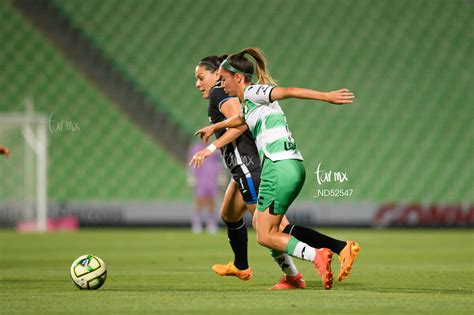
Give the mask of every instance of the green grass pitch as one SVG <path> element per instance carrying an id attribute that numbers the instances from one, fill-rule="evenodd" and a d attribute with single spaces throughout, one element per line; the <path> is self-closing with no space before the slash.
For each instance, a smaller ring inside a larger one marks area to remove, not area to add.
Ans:
<path id="1" fill-rule="evenodd" d="M 183 229 L 117 229 L 91 230 L 86 229 L 76 233 L 21 234 L 8 230 L 0 230 L 0 314 L 7 314 L 260 314 L 474 314 L 474 234 L 469 230 L 382 230 L 360 229 L 321 229 L 326 233 L 342 239 L 354 239 L 360 242 L 362 249 L 351 276 L 345 281 L 336 283 L 332 290 L 324 290 L 310 263 L 301 261 L 296 262 L 307 283 L 307 289 L 275 292 L 267 290 L 280 278 L 280 272 L 266 249 L 256 244 L 254 233 L 249 234 L 249 258 L 255 277 L 247 283 L 232 277 L 217 277 L 210 268 L 213 263 L 225 263 L 231 259 L 231 253 L 225 232 L 221 231 L 216 235 L 194 235 Z M 76 289 L 69 277 L 69 266 L 76 257 L 90 252 L 104 259 L 108 267 L 108 279 L 99 291 L 83 291 Z M 336 273 L 339 267 L 336 256 L 332 265 Z"/>

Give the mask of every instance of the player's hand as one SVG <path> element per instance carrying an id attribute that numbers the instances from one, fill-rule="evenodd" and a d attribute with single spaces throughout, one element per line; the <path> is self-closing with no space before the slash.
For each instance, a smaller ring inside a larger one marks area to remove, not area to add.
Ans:
<path id="1" fill-rule="evenodd" d="M 208 149 L 204 149 L 194 154 L 190 162 L 189 161 L 189 165 L 195 167 L 193 168 L 198 168 L 203 164 L 204 160 L 212 154 Z"/>
<path id="2" fill-rule="evenodd" d="M 200 129 L 195 132 L 195 135 L 200 137 L 203 142 L 207 143 L 208 139 L 213 135 L 215 131 L 213 126 L 212 125 Z"/>
<path id="3" fill-rule="evenodd" d="M 339 90 L 325 93 L 327 94 L 327 101 L 330 103 L 341 105 L 342 104 L 352 104 L 355 97 L 353 93 L 347 89 L 341 89 Z"/>
<path id="4" fill-rule="evenodd" d="M 2 146 L 0 146 L 0 154 L 3 154 L 7 160 L 8 156 L 9 158 L 10 152 L 9 148 Z"/>

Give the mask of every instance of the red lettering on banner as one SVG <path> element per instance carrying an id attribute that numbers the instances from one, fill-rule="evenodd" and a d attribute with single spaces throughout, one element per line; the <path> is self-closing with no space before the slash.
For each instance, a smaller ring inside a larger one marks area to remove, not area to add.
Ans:
<path id="1" fill-rule="evenodd" d="M 458 204 L 450 205 L 441 205 L 433 204 L 427 205 L 413 204 L 399 205 L 392 203 L 387 204 L 382 204 L 377 210 L 374 216 L 373 224 L 377 226 L 470 226 L 474 225 L 474 205 L 462 205 Z"/>
<path id="2" fill-rule="evenodd" d="M 379 209 L 376 212 L 373 221 L 375 225 L 384 225 L 383 222 L 385 217 L 389 216 L 390 212 L 392 212 L 396 206 L 396 204 L 392 203 L 388 204 L 385 204 L 381 205 Z"/>
<path id="3" fill-rule="evenodd" d="M 398 218 L 398 220 L 394 222 L 397 225 L 410 225 L 413 223 L 419 222 L 423 221 L 423 211 L 421 207 L 417 204 L 407 205 L 402 211 L 401 214 Z"/>

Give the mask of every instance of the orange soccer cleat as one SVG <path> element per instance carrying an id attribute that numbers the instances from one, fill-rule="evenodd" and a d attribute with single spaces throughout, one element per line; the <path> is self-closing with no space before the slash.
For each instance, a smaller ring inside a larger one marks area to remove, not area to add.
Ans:
<path id="1" fill-rule="evenodd" d="M 292 276 L 285 275 L 270 289 L 273 290 L 280 290 L 299 289 L 303 289 L 306 287 L 304 279 L 302 277 L 301 273 L 296 274 L 298 275 Z"/>
<path id="2" fill-rule="evenodd" d="M 339 261 L 341 265 L 340 270 L 338 276 L 338 281 L 340 281 L 344 280 L 348 277 L 351 272 L 352 266 L 360 250 L 360 246 L 357 242 L 353 241 L 347 241 L 347 245 L 344 248 L 340 253 L 339 257 Z"/>
<path id="3" fill-rule="evenodd" d="M 217 274 L 221 276 L 233 276 L 237 277 L 242 280 L 247 281 L 251 279 L 253 275 L 253 272 L 251 268 L 246 269 L 244 270 L 240 270 L 236 267 L 235 266 L 233 262 L 231 261 L 226 265 L 220 264 L 216 264 L 212 266 L 212 270 Z"/>
<path id="4" fill-rule="evenodd" d="M 333 274 L 331 268 L 332 256 L 333 254 L 331 250 L 327 248 L 316 249 L 316 257 L 313 262 L 316 269 L 322 278 L 323 287 L 326 289 L 331 289 L 333 281 Z"/>

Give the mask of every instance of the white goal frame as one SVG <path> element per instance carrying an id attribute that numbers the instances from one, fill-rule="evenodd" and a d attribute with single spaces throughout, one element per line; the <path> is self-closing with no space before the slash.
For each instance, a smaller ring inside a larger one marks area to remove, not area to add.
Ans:
<path id="1" fill-rule="evenodd" d="M 35 214 L 36 222 L 36 230 L 42 232 L 47 230 L 48 215 L 47 174 L 47 164 L 48 156 L 47 152 L 48 138 L 48 121 L 46 115 L 40 113 L 36 113 L 31 110 L 24 112 L 0 112 L 0 126 L 16 126 L 21 128 L 21 133 L 25 141 L 25 176 L 24 180 L 25 190 L 24 211 Z M 11 159 L 15 159 L 15 152 L 11 152 Z M 34 173 L 36 167 L 36 174 Z"/>

